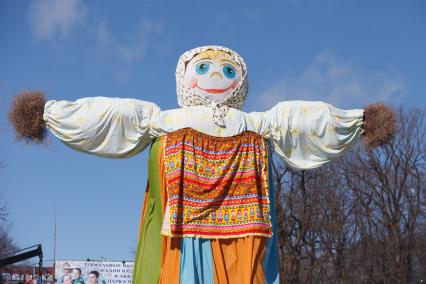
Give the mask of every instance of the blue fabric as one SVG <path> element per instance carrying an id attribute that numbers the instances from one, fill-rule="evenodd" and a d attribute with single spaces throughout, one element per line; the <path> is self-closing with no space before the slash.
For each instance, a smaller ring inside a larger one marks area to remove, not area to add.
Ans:
<path id="1" fill-rule="evenodd" d="M 180 278 L 180 283 L 185 284 L 214 284 L 213 263 L 212 251 L 211 246 L 210 240 L 206 239 L 196 238 L 181 238 Z"/>
<path id="2" fill-rule="evenodd" d="M 272 228 L 273 232 L 272 237 L 268 239 L 266 248 L 265 253 L 262 264 L 264 272 L 265 284 L 279 284 L 280 277 L 279 276 L 279 262 L 278 239 L 276 227 L 276 213 L 275 209 L 274 188 L 274 183 L 272 167 L 272 155 L 270 155 L 269 160 L 269 192 Z"/>

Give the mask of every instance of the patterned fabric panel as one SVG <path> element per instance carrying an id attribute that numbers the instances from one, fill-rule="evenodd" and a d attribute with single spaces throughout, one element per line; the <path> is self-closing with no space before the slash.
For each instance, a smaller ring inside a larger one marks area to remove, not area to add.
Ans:
<path id="1" fill-rule="evenodd" d="M 168 198 L 168 203 L 162 230 L 162 235 L 207 238 L 232 238 L 253 235 L 270 237 L 272 233 L 268 189 L 268 155 L 264 139 L 257 133 L 247 131 L 233 137 L 214 137 L 196 131 L 190 128 L 184 128 L 167 135 L 164 157 Z"/>

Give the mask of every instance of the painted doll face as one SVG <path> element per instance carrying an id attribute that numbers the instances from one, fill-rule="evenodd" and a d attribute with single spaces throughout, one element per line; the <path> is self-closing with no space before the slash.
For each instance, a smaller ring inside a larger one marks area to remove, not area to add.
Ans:
<path id="1" fill-rule="evenodd" d="M 188 63 L 184 75 L 184 82 L 185 86 L 191 89 L 195 92 L 211 101 L 218 102 L 225 100 L 238 85 L 241 79 L 241 67 L 233 59 L 231 55 L 224 51 L 208 50 L 194 56 Z"/>

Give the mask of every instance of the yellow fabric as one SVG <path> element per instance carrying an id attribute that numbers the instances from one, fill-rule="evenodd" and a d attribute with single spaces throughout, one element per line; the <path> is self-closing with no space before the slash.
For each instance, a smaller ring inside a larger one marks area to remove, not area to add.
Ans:
<path id="1" fill-rule="evenodd" d="M 159 283 L 162 284 L 175 284 L 173 283 L 179 284 L 180 274 L 180 256 L 181 258 L 180 250 L 180 246 L 181 238 L 175 238 L 163 237 L 163 253 L 161 274 Z"/>
<path id="2" fill-rule="evenodd" d="M 259 284 L 264 283 L 264 274 L 262 266 L 262 261 L 265 251 L 267 239 L 268 238 L 255 236 L 246 236 L 248 237 L 233 239 L 215 239 L 211 240 L 211 244 L 212 248 L 215 283 L 221 284 L 248 283 Z"/>
<path id="3" fill-rule="evenodd" d="M 162 239 L 162 258 L 161 273 L 159 283 L 170 284 L 174 283 L 179 284 L 180 272 L 180 238 L 170 238 L 159 235 Z M 159 160 L 159 171 L 161 199 L 162 201 L 163 217 L 166 208 L 167 202 L 166 182 L 165 178 L 164 159 L 164 148 L 166 136 L 162 136 L 160 141 Z"/>

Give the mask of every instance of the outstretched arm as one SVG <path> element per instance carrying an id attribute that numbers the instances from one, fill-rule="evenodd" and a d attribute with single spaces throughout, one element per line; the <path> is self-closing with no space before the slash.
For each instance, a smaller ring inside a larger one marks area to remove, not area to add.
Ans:
<path id="1" fill-rule="evenodd" d="M 344 110 L 323 102 L 297 101 L 286 101 L 278 104 L 270 110 L 262 114 L 268 126 L 268 131 L 267 135 L 273 143 L 276 153 L 284 159 L 290 166 L 300 169 L 308 169 L 317 167 L 341 155 L 354 146 L 361 136 L 365 136 L 364 142 L 367 148 L 374 147 L 386 142 L 390 139 L 395 131 L 395 119 L 392 111 L 381 103 L 368 106 L 364 109 Z"/>
<path id="2" fill-rule="evenodd" d="M 91 97 L 79 99 L 75 101 L 55 100 L 46 101 L 43 94 L 39 92 L 25 92 L 16 97 L 9 117 L 15 128 L 18 140 L 24 140 L 28 142 L 41 143 L 45 140 L 46 128 L 68 146 L 76 150 L 100 156 L 114 158 L 124 158 L 135 154 L 143 150 L 151 141 L 149 130 L 149 124 L 153 113 L 160 111 L 155 104 L 135 99 L 98 97 Z"/>

